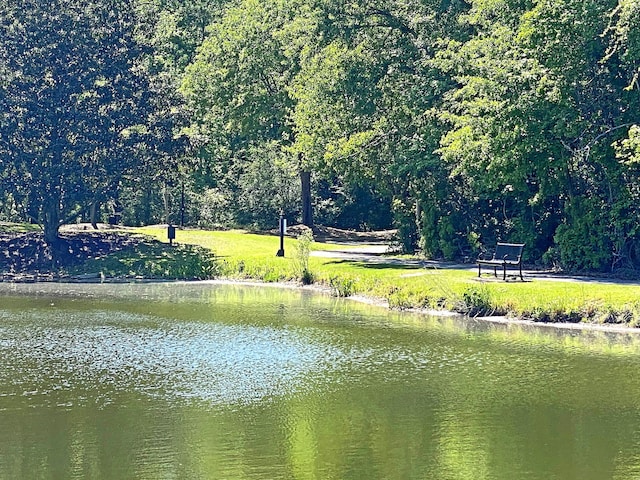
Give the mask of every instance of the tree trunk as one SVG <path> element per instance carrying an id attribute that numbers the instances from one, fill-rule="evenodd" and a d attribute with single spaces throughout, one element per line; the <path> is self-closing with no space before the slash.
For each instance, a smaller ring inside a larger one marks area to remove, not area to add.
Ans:
<path id="1" fill-rule="evenodd" d="M 145 196 L 146 200 L 144 203 L 142 210 L 142 225 L 148 225 L 151 223 L 152 207 L 153 198 L 152 195 L 152 187 L 149 181 L 145 190 Z"/>
<path id="2" fill-rule="evenodd" d="M 42 225 L 44 232 L 44 238 L 46 243 L 50 245 L 56 244 L 59 240 L 60 214 L 55 201 L 44 205 L 44 213 L 42 221 Z"/>
<path id="3" fill-rule="evenodd" d="M 52 262 L 52 268 L 56 268 L 59 263 L 62 256 L 62 241 L 59 236 L 60 218 L 60 213 L 55 202 L 44 206 L 44 213 L 42 221 L 42 224 L 45 242 L 49 248 Z"/>
<path id="4" fill-rule="evenodd" d="M 97 230 L 98 230 L 97 220 L 98 218 L 100 207 L 100 201 L 96 200 L 92 202 L 90 209 L 90 222 L 93 228 Z"/>
<path id="5" fill-rule="evenodd" d="M 169 198 L 169 194 L 167 185 L 166 182 L 163 186 L 162 191 L 163 204 L 164 212 L 165 223 L 170 224 Z"/>
<path id="6" fill-rule="evenodd" d="M 46 243 L 51 246 L 57 245 L 60 239 L 58 234 L 59 232 L 59 226 L 56 224 L 50 224 L 47 222 L 43 225 L 44 233 L 44 238 Z"/>
<path id="7" fill-rule="evenodd" d="M 300 173 L 302 196 L 302 223 L 306 226 L 313 228 L 313 214 L 311 194 L 311 172 L 309 171 L 301 170 Z"/>
<path id="8" fill-rule="evenodd" d="M 185 226 L 185 192 L 184 179 L 181 183 L 181 187 L 180 214 L 180 226 L 183 227 Z"/>

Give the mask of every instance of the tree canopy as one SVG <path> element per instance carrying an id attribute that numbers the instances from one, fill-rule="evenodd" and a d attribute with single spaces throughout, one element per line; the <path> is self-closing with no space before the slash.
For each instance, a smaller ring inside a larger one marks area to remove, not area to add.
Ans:
<path id="1" fill-rule="evenodd" d="M 419 249 L 427 256 L 445 258 L 468 257 L 498 240 L 527 242 L 526 259 L 575 270 L 637 269 L 640 265 L 640 168 L 640 0 L 428 0 L 413 3 L 400 0 L 368 0 L 347 4 L 333 0 L 173 0 L 89 2 L 8 0 L 0 8 L 0 148 L 1 216 L 38 220 L 53 239 L 61 222 L 87 214 L 87 205 L 115 197 L 125 199 L 125 220 L 136 223 L 175 219 L 178 197 L 187 197 L 186 222 L 196 225 L 273 227 L 280 212 L 311 224 L 311 199 L 316 222 L 351 228 L 398 228 L 398 242 L 407 252 Z"/>
<path id="2" fill-rule="evenodd" d="M 0 86 L 0 166 L 0 181 L 7 201 L 8 195 L 25 216 L 43 225 L 47 241 L 55 243 L 59 226 L 76 218 L 92 202 L 115 196 L 124 179 L 140 174 L 152 151 L 154 159 L 162 148 L 161 141 L 172 134 L 161 131 L 168 118 L 153 118 L 157 106 L 154 89 L 141 64 L 146 49 L 136 40 L 135 31 L 138 24 L 131 4 L 125 1 L 93 2 L 70 0 L 54 0 L 47 2 L 36 0 L 8 0 L 0 5 L 0 66 L 4 74 Z"/>

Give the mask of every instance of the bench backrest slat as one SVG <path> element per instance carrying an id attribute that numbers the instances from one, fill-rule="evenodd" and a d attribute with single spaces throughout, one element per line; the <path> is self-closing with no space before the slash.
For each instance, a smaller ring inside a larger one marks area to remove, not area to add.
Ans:
<path id="1" fill-rule="evenodd" d="M 494 257 L 495 260 L 519 261 L 522 254 L 523 249 L 525 245 L 521 244 L 497 243 L 495 252 Z"/>

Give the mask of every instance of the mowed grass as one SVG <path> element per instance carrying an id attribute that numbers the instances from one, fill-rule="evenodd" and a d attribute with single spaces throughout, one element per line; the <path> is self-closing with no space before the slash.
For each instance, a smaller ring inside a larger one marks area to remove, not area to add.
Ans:
<path id="1" fill-rule="evenodd" d="M 471 315 L 504 315 L 548 322 L 579 322 L 612 323 L 640 326 L 640 284 L 606 282 L 552 281 L 532 276 L 525 281 L 496 281 L 490 276 L 478 281 L 475 266 L 455 268 L 425 268 L 412 264 L 352 261 L 344 259 L 312 256 L 307 263 L 314 282 L 328 287 L 338 296 L 362 295 L 387 301 L 392 308 L 426 308 L 451 310 Z M 276 257 L 280 239 L 275 235 L 250 233 L 245 231 L 212 231 L 177 229 L 176 248 L 168 249 L 159 244 L 148 251 L 139 248 L 121 251 L 96 259 L 91 259 L 70 273 L 100 272 L 108 276 L 142 276 L 152 278 L 208 278 L 218 276 L 235 279 L 251 279 L 268 282 L 285 281 L 300 281 L 300 263 L 297 258 L 297 240 L 287 237 L 285 241 L 286 257 Z M 122 229 L 123 234 L 142 233 L 168 244 L 166 228 L 147 227 L 135 229 Z M 19 234 L 37 230 L 38 226 L 0 223 L 0 233 Z M 344 244 L 313 243 L 312 250 L 343 250 Z M 215 265 L 209 260 L 209 250 L 215 254 Z M 412 258 L 404 256 L 393 258 L 408 260 Z"/>
<path id="2" fill-rule="evenodd" d="M 42 229 L 37 225 L 32 224 L 20 223 L 0 222 L 0 233 L 4 233 L 11 234 L 11 233 L 18 234 L 34 232 L 38 232 Z"/>
<path id="3" fill-rule="evenodd" d="M 636 284 L 621 284 L 602 282 L 559 281 L 530 278 L 525 282 L 516 281 L 502 282 L 489 278 L 478 280 L 472 264 L 467 268 L 425 268 L 413 265 L 381 264 L 311 256 L 309 266 L 315 282 L 330 287 L 336 295 L 347 296 L 357 294 L 386 300 L 393 308 L 427 308 L 452 310 L 471 315 L 506 315 L 548 322 L 576 322 L 619 323 L 635 326 L 640 324 L 640 286 Z M 220 263 L 220 274 L 226 278 L 251 279 L 269 282 L 298 280 L 296 266 L 296 239 L 285 238 L 285 258 L 276 257 L 280 239 L 275 235 L 255 234 L 242 231 L 207 231 L 186 229 L 177 231 L 176 242 L 197 245 L 213 250 Z M 146 227 L 136 230 L 166 242 L 166 229 Z M 313 243 L 312 250 L 333 250 L 343 248 L 334 244 Z"/>
<path id="4" fill-rule="evenodd" d="M 295 266 L 293 260 L 293 247 L 297 242 L 291 239 L 286 239 L 287 258 L 276 257 L 276 253 L 279 248 L 279 238 L 270 235 L 252 234 L 239 230 L 224 231 L 184 230 L 177 229 L 175 243 L 198 245 L 212 250 L 220 262 L 220 274 L 225 277 L 236 278 L 252 278 L 268 282 L 295 280 Z M 166 228 L 145 227 L 135 230 L 168 243 Z"/>

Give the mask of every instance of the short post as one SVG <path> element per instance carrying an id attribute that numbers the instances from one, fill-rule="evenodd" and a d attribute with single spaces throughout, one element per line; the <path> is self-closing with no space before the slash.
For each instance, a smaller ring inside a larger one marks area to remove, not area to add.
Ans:
<path id="1" fill-rule="evenodd" d="M 172 245 L 173 241 L 176 237 L 176 227 L 170 224 L 168 226 L 167 233 L 170 245 Z"/>
<path id="2" fill-rule="evenodd" d="M 286 221 L 284 218 L 284 213 L 281 209 L 279 220 L 280 247 L 276 255 L 278 257 L 283 257 L 285 256 L 284 245 L 284 237 L 286 225 Z"/>

